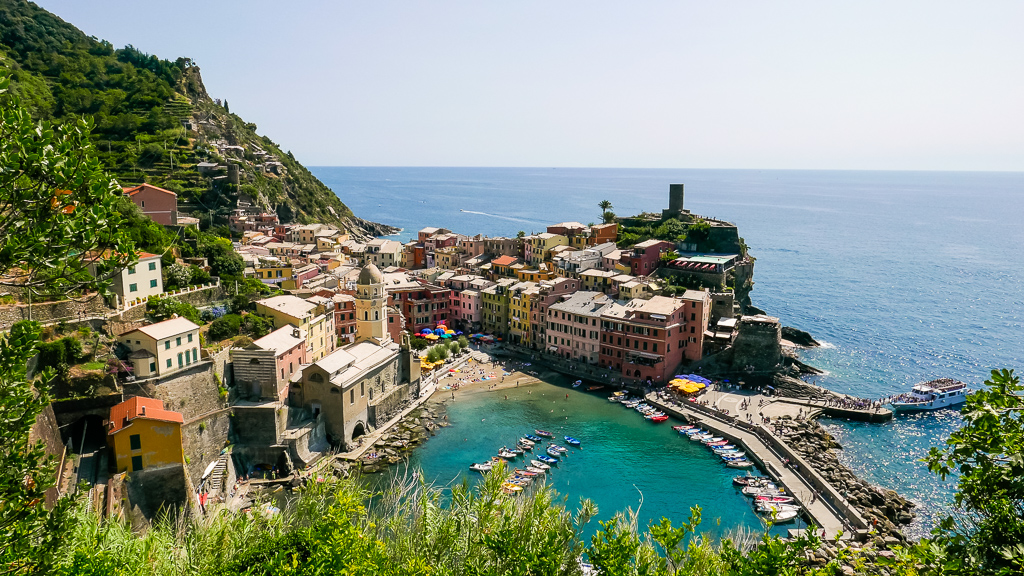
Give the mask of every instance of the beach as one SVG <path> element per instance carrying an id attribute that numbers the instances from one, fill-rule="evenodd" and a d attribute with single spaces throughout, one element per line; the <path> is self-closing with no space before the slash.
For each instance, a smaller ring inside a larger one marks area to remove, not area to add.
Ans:
<path id="1" fill-rule="evenodd" d="M 527 386 L 564 377 L 556 372 L 547 369 L 539 365 L 518 360 L 492 360 L 485 362 L 471 360 L 457 372 L 449 372 L 438 381 L 436 389 L 427 404 L 443 404 L 458 400 L 460 396 L 499 392 L 503 390 Z"/>

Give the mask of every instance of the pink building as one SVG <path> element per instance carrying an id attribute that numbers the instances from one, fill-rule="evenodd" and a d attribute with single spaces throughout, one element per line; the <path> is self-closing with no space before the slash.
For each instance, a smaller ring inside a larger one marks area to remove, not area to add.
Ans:
<path id="1" fill-rule="evenodd" d="M 590 364 L 598 364 L 600 352 L 600 327 L 602 314 L 615 303 L 611 298 L 601 292 L 579 291 L 552 305 L 548 309 L 546 319 L 546 328 L 545 349 L 562 357 Z"/>
<path id="2" fill-rule="evenodd" d="M 141 212 L 157 223 L 168 226 L 177 225 L 177 198 L 176 193 L 148 184 L 144 184 L 137 186 L 123 189 L 123 193 L 131 199 L 139 208 Z"/>
<path id="3" fill-rule="evenodd" d="M 288 390 L 288 383 L 293 374 L 300 371 L 301 366 L 308 363 L 305 332 L 295 327 L 288 325 L 276 330 L 265 336 L 253 342 L 252 346 L 274 353 L 275 374 L 277 382 L 276 396 L 277 400 L 284 400 Z M 252 358 L 247 361 L 252 362 Z"/>
<path id="4" fill-rule="evenodd" d="M 651 239 L 637 244 L 633 247 L 632 252 L 627 255 L 623 255 L 621 260 L 623 264 L 630 266 L 631 274 L 639 277 L 648 276 L 658 268 L 661 254 L 675 249 L 675 244 L 671 242 Z"/>
<path id="5" fill-rule="evenodd" d="M 572 278 L 558 278 L 540 282 L 538 293 L 532 303 L 530 313 L 530 324 L 532 332 L 531 343 L 535 349 L 546 350 L 546 321 L 549 307 L 562 300 L 565 295 L 575 292 L 580 288 L 579 280 Z"/>

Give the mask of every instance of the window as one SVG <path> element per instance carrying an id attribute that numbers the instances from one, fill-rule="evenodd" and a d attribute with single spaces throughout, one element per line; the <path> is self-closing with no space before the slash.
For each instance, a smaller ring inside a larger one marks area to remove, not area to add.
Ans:
<path id="1" fill-rule="evenodd" d="M 350 404 L 354 404 L 354 389 L 350 391 Z"/>
<path id="2" fill-rule="evenodd" d="M 167 368 L 171 368 L 172 366 L 172 359 L 168 358 L 166 361 L 166 366 Z"/>
<path id="3" fill-rule="evenodd" d="M 137 471 L 143 469 L 143 465 L 142 456 L 133 456 L 131 459 L 132 467 L 132 471 Z"/>
<path id="4" fill-rule="evenodd" d="M 199 360 L 198 354 L 198 350 L 197 348 L 193 348 L 192 352 L 193 356 L 193 362 L 198 362 Z"/>
<path id="5" fill-rule="evenodd" d="M 176 346 L 180 346 L 182 342 L 181 343 L 181 338 L 180 336 L 176 338 Z"/>
<path id="6" fill-rule="evenodd" d="M 150 288 L 156 288 L 157 286 L 158 281 L 155 279 L 151 279 L 150 282 Z"/>
<path id="7" fill-rule="evenodd" d="M 129 285 L 129 291 L 132 292 L 136 292 L 138 291 L 138 287 L 136 283 L 133 283 Z"/>
<path id="8" fill-rule="evenodd" d="M 154 361 L 152 361 L 149 368 L 150 372 L 155 372 L 156 370 L 156 362 Z"/>
<path id="9" fill-rule="evenodd" d="M 151 271 L 155 271 L 156 269 L 156 263 L 154 262 L 149 262 L 148 265 L 148 270 Z"/>
<path id="10" fill-rule="evenodd" d="M 192 342 L 193 340 L 193 336 L 190 332 L 187 336 L 187 340 L 188 342 Z"/>
<path id="11" fill-rule="evenodd" d="M 177 356 L 178 362 L 178 366 L 181 367 L 184 365 L 183 360 L 183 353 L 179 352 Z"/>
<path id="12" fill-rule="evenodd" d="M 134 266 L 128 269 L 128 274 L 131 275 L 136 273 L 136 266 Z"/>
<path id="13" fill-rule="evenodd" d="M 130 449 L 133 450 L 141 450 L 141 439 L 139 434 L 129 435 Z"/>

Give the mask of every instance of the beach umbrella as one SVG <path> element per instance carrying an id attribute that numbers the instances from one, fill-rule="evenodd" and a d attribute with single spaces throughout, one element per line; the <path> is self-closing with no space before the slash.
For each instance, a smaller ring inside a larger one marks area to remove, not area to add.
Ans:
<path id="1" fill-rule="evenodd" d="M 460 336 L 464 335 L 462 331 L 458 331 L 457 333 L 456 331 L 456 335 Z"/>

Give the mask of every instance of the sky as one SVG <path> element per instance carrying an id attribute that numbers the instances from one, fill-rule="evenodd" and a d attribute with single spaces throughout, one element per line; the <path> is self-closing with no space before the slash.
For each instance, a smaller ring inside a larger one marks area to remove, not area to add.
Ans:
<path id="1" fill-rule="evenodd" d="M 1024 2 L 994 0 L 981 3 L 900 0 L 745 2 L 559 0 L 503 2 L 482 0 L 242 1 L 37 0 L 39 5 L 93 36 L 165 58 L 190 57 L 199 65 L 209 93 L 309 166 L 480 166 L 1024 171 Z"/>

